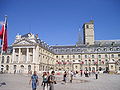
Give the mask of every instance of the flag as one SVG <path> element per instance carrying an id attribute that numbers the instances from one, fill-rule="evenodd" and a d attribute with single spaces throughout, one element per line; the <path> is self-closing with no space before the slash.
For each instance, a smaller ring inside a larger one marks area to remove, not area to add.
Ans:
<path id="1" fill-rule="evenodd" d="M 6 51 L 8 47 L 7 34 L 7 20 L 5 20 L 5 23 L 4 23 L 0 32 L 0 38 L 2 41 L 2 50 L 5 51 Z"/>
<path id="2" fill-rule="evenodd" d="M 3 37 L 4 25 L 2 25 L 2 28 L 0 32 L 0 39 L 4 38 Z"/>

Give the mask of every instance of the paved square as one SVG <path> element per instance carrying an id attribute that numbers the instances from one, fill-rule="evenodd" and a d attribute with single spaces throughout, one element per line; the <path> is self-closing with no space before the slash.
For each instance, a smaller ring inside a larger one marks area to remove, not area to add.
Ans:
<path id="1" fill-rule="evenodd" d="M 69 80 L 66 81 L 68 81 L 67 84 L 62 84 L 62 76 L 56 76 L 57 82 L 57 84 L 55 86 L 55 90 L 120 90 L 120 75 L 114 75 L 104 74 L 100 74 L 99 76 L 99 80 L 98 78 L 96 81 L 95 76 L 87 77 L 82 77 L 78 76 L 74 77 L 74 79 L 73 83 L 69 83 Z M 5 85 L 0 86 L 0 90 L 31 90 L 31 85 L 28 84 L 30 79 L 30 76 L 25 75 L 11 74 L 0 74 L 0 83 L 4 82 L 7 84 Z M 41 76 L 38 77 L 40 77 L 39 82 L 40 80 L 40 85 L 39 85 L 37 90 L 42 90 L 41 82 L 42 80 Z"/>

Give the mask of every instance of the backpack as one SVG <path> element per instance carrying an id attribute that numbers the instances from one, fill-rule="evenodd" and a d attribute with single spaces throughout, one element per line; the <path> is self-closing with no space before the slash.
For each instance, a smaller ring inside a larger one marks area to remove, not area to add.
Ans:
<path id="1" fill-rule="evenodd" d="M 47 76 L 44 76 L 43 78 L 43 82 L 46 83 L 48 82 L 48 80 Z"/>
<path id="2" fill-rule="evenodd" d="M 52 78 L 51 74 L 48 78 L 48 83 L 51 83 L 51 78 Z"/>

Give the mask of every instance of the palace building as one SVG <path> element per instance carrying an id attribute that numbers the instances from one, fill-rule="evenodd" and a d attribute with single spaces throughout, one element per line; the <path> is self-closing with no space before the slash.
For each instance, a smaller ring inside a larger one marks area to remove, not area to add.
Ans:
<path id="1" fill-rule="evenodd" d="M 92 20 L 89 22 L 84 24 L 83 27 L 83 42 L 81 42 L 80 38 L 78 41 L 75 45 L 65 46 L 58 46 L 60 45 L 51 46 L 46 43 L 40 39 L 39 39 L 38 35 L 33 35 L 35 34 L 30 33 L 23 35 L 16 35 L 16 39 L 15 40 L 11 46 L 9 46 L 8 50 L 2 54 L 1 59 L 1 70 L 2 72 L 13 73 L 28 73 L 35 70 L 36 71 L 39 73 L 45 71 L 49 71 L 53 70 L 58 71 L 69 71 L 73 70 L 74 71 L 79 71 L 81 70 L 86 71 L 84 70 L 93 71 L 97 70 L 102 71 L 106 71 L 115 72 L 120 70 L 120 40 L 95 40 L 94 37 L 94 21 Z"/>

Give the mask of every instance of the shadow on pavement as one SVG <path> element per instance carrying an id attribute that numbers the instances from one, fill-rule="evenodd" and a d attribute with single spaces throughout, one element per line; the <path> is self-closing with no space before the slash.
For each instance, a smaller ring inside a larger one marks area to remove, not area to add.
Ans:
<path id="1" fill-rule="evenodd" d="M 0 82 L 0 87 L 3 85 L 7 85 L 5 84 L 7 83 L 3 82 L 1 84 Z"/>

